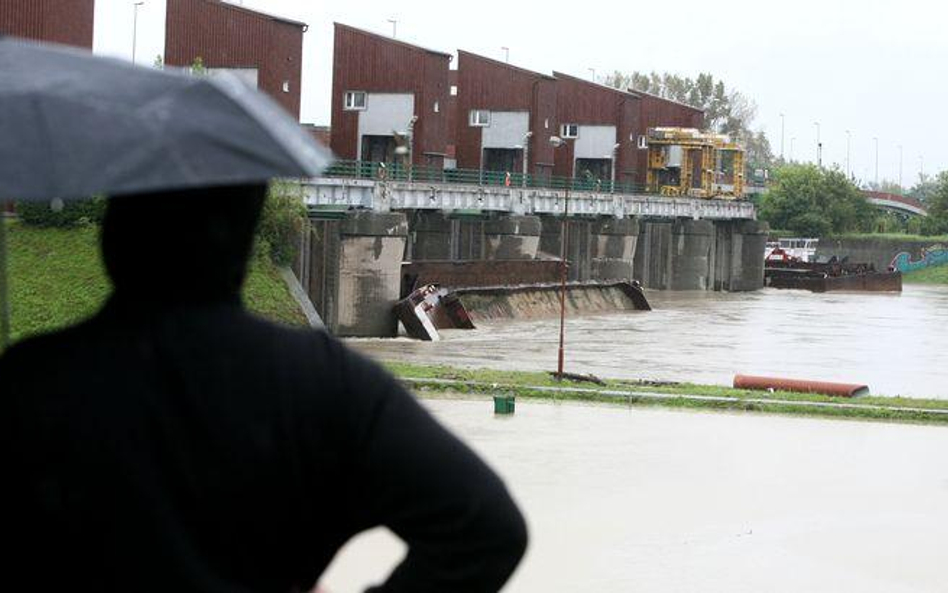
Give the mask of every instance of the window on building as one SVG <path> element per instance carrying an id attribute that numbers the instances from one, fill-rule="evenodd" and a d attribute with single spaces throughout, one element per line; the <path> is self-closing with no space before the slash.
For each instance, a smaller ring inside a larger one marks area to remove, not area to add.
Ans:
<path id="1" fill-rule="evenodd" d="M 455 85 L 451 85 L 450 88 L 450 95 L 453 96 L 457 96 L 458 92 L 458 87 Z"/>
<path id="2" fill-rule="evenodd" d="M 345 93 L 344 108 L 347 110 L 362 110 L 366 109 L 366 93 L 363 91 L 349 91 Z"/>
<path id="3" fill-rule="evenodd" d="M 578 124 L 563 124 L 561 127 L 561 138 L 578 138 Z"/>
<path id="4" fill-rule="evenodd" d="M 549 129 L 550 123 L 549 118 L 545 118 L 544 123 L 544 127 L 545 129 Z"/>
<path id="5" fill-rule="evenodd" d="M 285 94 L 290 92 L 290 82 L 288 81 L 284 81 L 282 85 L 282 90 Z"/>
<path id="6" fill-rule="evenodd" d="M 647 136 L 643 135 L 639 135 L 638 138 L 637 143 L 637 147 L 640 149 L 647 149 L 648 147 L 648 143 Z"/>
<path id="7" fill-rule="evenodd" d="M 433 109 L 434 113 L 438 113 L 440 112 L 440 108 L 439 101 L 435 101 L 433 107 Z"/>
<path id="8" fill-rule="evenodd" d="M 469 123 L 471 127 L 486 127 L 490 125 L 490 112 L 486 110 L 470 110 Z"/>

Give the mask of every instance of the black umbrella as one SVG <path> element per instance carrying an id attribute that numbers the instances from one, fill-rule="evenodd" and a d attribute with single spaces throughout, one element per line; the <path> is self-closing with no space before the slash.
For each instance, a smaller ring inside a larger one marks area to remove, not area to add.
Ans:
<path id="1" fill-rule="evenodd" d="M 183 72 L 137 67 L 123 61 L 96 57 L 84 51 L 0 36 L 0 201 L 35 201 L 142 193 L 155 191 L 253 183 L 280 177 L 310 177 L 318 175 L 332 158 L 283 109 L 257 90 L 247 87 L 233 76 L 193 77 Z M 3 227 L 0 223 L 0 348 L 5 344 L 9 321 L 6 291 Z"/>

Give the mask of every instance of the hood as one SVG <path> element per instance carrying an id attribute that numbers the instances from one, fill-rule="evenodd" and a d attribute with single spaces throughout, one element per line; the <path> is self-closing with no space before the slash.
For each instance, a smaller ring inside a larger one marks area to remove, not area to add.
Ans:
<path id="1" fill-rule="evenodd" d="M 207 302 L 237 298 L 245 276 L 257 225 L 267 189 L 265 185 L 206 188 L 114 197 L 109 200 L 101 234 L 103 259 L 118 298 L 155 303 Z"/>

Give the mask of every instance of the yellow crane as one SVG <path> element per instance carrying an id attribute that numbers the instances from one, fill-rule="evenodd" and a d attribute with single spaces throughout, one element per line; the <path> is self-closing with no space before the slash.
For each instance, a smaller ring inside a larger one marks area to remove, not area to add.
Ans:
<path id="1" fill-rule="evenodd" d="M 741 199 L 744 194 L 744 148 L 725 135 L 705 132 L 692 128 L 658 127 L 648 129 L 648 151 L 646 181 L 649 191 L 669 196 L 687 196 L 705 198 Z"/>

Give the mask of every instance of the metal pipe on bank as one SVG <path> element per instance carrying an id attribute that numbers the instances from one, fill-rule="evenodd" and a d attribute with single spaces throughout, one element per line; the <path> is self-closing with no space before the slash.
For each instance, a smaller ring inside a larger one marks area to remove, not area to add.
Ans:
<path id="1" fill-rule="evenodd" d="M 733 383 L 734 389 L 787 391 L 794 392 L 819 394 L 842 397 L 855 397 L 869 394 L 869 386 L 862 384 L 849 384 L 819 381 L 740 375 L 735 375 Z"/>

